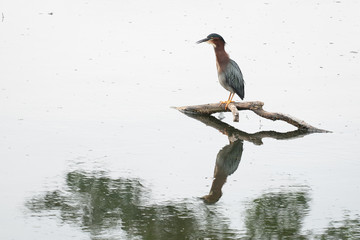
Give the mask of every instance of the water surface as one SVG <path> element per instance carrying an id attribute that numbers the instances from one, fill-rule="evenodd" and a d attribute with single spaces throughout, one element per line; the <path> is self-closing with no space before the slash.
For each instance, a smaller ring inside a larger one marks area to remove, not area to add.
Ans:
<path id="1" fill-rule="evenodd" d="M 0 239 L 290 239 L 360 239 L 359 149 L 360 119 L 358 108 L 360 87 L 359 54 L 359 3 L 351 1 L 315 2 L 278 1 L 234 3 L 185 1 L 177 5 L 169 2 L 97 1 L 40 1 L 22 2 L 21 6 L 6 0 L 0 7 L 4 17 L 1 22 L 0 93 L 0 154 L 3 166 L 0 170 L 0 227 Z M 306 134 L 285 123 L 262 119 L 251 112 L 240 112 L 240 123 L 233 123 L 231 114 L 202 117 L 187 116 L 170 107 L 221 101 L 228 95 L 217 82 L 214 55 L 211 46 L 194 44 L 211 32 L 218 32 L 225 38 L 230 56 L 240 64 L 246 83 L 246 101 L 257 100 L 265 102 L 265 110 L 290 114 L 317 127 L 333 131 L 327 134 Z"/>

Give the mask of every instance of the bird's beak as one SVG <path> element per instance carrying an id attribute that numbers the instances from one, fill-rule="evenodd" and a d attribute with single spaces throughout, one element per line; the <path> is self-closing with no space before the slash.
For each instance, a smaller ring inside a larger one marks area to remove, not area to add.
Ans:
<path id="1" fill-rule="evenodd" d="M 205 38 L 205 39 L 200 40 L 196 42 L 198 44 L 209 41 L 210 39 L 209 38 Z"/>

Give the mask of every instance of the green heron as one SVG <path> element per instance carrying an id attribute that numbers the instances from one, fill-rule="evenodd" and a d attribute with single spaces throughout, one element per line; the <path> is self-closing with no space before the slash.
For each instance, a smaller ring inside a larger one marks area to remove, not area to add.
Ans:
<path id="1" fill-rule="evenodd" d="M 206 42 L 213 45 L 216 57 L 216 63 L 218 74 L 218 78 L 220 83 L 224 88 L 230 92 L 229 97 L 227 101 L 221 102 L 221 104 L 225 104 L 225 110 L 231 102 L 235 94 L 236 93 L 242 100 L 244 97 L 244 81 L 242 73 L 237 63 L 231 59 L 229 57 L 224 48 L 225 44 L 225 40 L 219 34 L 213 33 L 209 35 L 204 39 L 200 40 L 196 43 L 201 43 Z"/>

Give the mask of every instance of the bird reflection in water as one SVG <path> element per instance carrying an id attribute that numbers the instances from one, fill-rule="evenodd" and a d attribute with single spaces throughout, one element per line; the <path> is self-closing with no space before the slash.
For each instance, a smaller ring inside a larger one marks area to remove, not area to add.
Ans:
<path id="1" fill-rule="evenodd" d="M 184 114 L 201 122 L 208 126 L 218 130 L 223 134 L 227 136 L 229 140 L 229 144 L 222 148 L 217 155 L 214 173 L 214 179 L 209 194 L 202 197 L 205 203 L 212 204 L 218 202 L 222 195 L 222 188 L 226 181 L 228 176 L 234 173 L 237 169 L 240 162 L 243 150 L 243 141 L 251 142 L 256 145 L 262 145 L 263 143 L 262 138 L 271 138 L 279 140 L 288 140 L 303 137 L 311 133 L 300 129 L 283 133 L 274 131 L 262 131 L 250 134 L 235 128 L 232 126 L 218 119 L 213 116 L 184 113 Z"/>
<path id="2" fill-rule="evenodd" d="M 222 188 L 226 181 L 228 176 L 232 174 L 236 171 L 241 160 L 243 149 L 243 141 L 238 139 L 233 139 L 229 138 L 230 143 L 222 148 L 218 153 L 216 158 L 216 162 L 214 172 L 214 177 L 212 185 L 209 194 L 202 197 L 205 203 L 212 204 L 217 202 L 221 198 L 222 194 Z"/>

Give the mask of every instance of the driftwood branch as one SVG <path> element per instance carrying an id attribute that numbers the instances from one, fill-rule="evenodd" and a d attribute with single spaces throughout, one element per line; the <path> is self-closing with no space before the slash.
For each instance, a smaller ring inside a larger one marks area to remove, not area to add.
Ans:
<path id="1" fill-rule="evenodd" d="M 325 130 L 316 128 L 305 122 L 289 115 L 280 113 L 268 112 L 263 109 L 264 103 L 259 101 L 255 101 L 251 102 L 234 102 L 229 104 L 228 109 L 225 110 L 225 106 L 218 103 L 189 106 L 177 107 L 178 110 L 184 113 L 192 114 L 209 115 L 219 112 L 227 112 L 231 111 L 234 117 L 234 121 L 237 122 L 239 118 L 238 110 L 250 110 L 262 117 L 268 119 L 275 121 L 276 120 L 281 120 L 286 122 L 296 127 L 300 130 L 305 130 L 311 132 L 330 132 Z"/>

